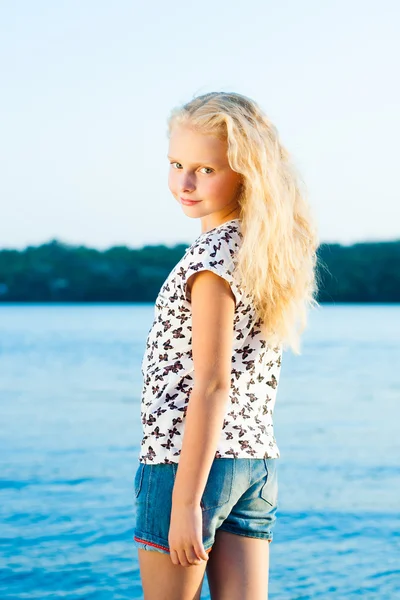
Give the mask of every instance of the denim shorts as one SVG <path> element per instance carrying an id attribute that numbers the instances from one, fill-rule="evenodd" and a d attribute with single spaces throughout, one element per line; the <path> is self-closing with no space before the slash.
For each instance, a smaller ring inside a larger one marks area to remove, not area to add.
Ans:
<path id="1" fill-rule="evenodd" d="M 217 529 L 243 536 L 273 541 L 272 529 L 276 519 L 278 488 L 276 458 L 214 458 L 201 502 L 203 522 L 203 544 L 206 551 L 211 550 Z M 173 489 L 178 464 L 161 464 L 139 463 L 134 480 L 136 519 L 134 534 L 134 542 L 136 547 L 165 553 L 169 553 L 168 539 Z"/>

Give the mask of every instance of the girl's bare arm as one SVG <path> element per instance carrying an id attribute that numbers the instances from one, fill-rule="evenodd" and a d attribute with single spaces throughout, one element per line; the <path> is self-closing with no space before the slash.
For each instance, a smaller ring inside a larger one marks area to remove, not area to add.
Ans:
<path id="1" fill-rule="evenodd" d="M 183 442 L 173 493 L 173 504 L 186 506 L 199 505 L 211 467 L 221 432 L 231 384 L 231 368 L 235 299 L 229 285 L 224 279 L 209 271 L 202 271 L 191 276 L 187 284 L 191 286 L 192 324 L 192 347 L 194 367 L 194 384 L 189 401 L 186 415 Z"/>

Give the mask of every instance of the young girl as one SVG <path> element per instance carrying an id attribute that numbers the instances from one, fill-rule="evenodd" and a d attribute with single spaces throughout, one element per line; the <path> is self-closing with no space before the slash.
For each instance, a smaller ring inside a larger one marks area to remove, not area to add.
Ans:
<path id="1" fill-rule="evenodd" d="M 266 600 L 268 593 L 269 550 L 277 505 L 277 459 L 280 455 L 273 431 L 273 415 L 284 344 L 299 355 L 299 337 L 305 326 L 308 306 L 317 305 L 315 272 L 317 237 L 299 179 L 274 127 L 255 102 L 237 93 L 210 93 L 198 97 L 172 112 L 169 123 L 169 189 L 187 217 L 201 221 L 201 232 L 163 284 L 155 303 L 155 318 L 148 336 L 142 367 L 143 380 L 142 409 L 143 437 L 135 482 L 136 524 L 134 538 L 137 546 L 145 600 L 199 600 L 206 569 L 212 600 Z"/>

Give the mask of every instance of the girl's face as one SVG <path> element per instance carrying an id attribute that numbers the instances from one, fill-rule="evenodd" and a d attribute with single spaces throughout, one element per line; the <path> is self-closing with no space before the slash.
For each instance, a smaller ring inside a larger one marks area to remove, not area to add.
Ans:
<path id="1" fill-rule="evenodd" d="M 207 134 L 201 133 L 186 126 L 173 127 L 170 138 L 168 158 L 170 162 L 168 186 L 175 199 L 180 203 L 186 215 L 193 218 L 201 218 L 207 227 L 212 227 L 224 221 L 228 215 L 235 219 L 239 213 L 238 195 L 241 178 L 240 174 L 232 170 L 229 164 L 227 156 L 227 142 Z M 185 201 L 193 201 L 193 204 L 185 203 Z"/>

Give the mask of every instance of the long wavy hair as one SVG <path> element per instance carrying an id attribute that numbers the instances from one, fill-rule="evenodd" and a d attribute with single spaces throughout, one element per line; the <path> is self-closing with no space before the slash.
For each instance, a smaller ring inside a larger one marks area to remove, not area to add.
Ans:
<path id="1" fill-rule="evenodd" d="M 287 150 L 282 144 L 277 130 L 255 101 L 238 93 L 212 92 L 197 97 L 182 106 L 173 109 L 168 121 L 169 135 L 175 126 L 186 126 L 227 141 L 229 166 L 241 175 L 241 181 L 239 201 L 241 228 L 243 239 L 235 260 L 235 268 L 244 289 L 251 296 L 263 334 L 270 345 L 290 347 L 295 354 L 300 354 L 300 337 L 307 324 L 307 308 L 318 305 L 317 300 L 316 255 L 318 244 L 317 233 L 306 196 L 305 186 L 294 165 Z"/>

